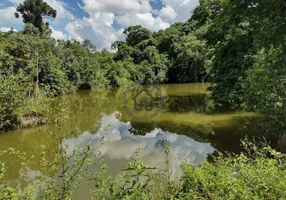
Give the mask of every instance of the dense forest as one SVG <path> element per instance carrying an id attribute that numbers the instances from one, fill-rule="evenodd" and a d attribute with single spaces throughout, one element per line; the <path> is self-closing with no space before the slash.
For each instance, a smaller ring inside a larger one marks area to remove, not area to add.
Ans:
<path id="1" fill-rule="evenodd" d="M 256 0 L 248 1 L 221 1 L 201 0 L 200 5 L 193 11 L 193 15 L 187 22 L 177 23 L 165 30 L 154 32 L 140 26 L 132 26 L 125 29 L 126 41 L 117 41 L 112 45 L 113 53 L 106 50 L 97 51 L 95 46 L 88 40 L 80 42 L 73 40 L 64 41 L 51 38 L 51 31 L 48 23 L 43 23 L 43 17 L 56 17 L 56 10 L 40 0 L 36 3 L 43 6 L 33 6 L 32 1 L 26 1 L 18 6 L 15 17 L 22 15 L 25 25 L 24 30 L 17 32 L 12 31 L 0 34 L 1 85 L 1 98 L 0 125 L 1 129 L 11 128 L 17 119 L 16 111 L 27 98 L 36 98 L 40 95 L 43 96 L 52 97 L 83 89 L 88 89 L 95 86 L 119 86 L 132 82 L 139 82 L 143 84 L 158 83 L 183 83 L 207 81 L 213 83 L 210 88 L 216 108 L 244 109 L 257 111 L 265 114 L 279 127 L 285 127 L 285 105 L 286 101 L 285 78 L 285 16 L 285 2 L 281 0 L 273 4 L 271 0 L 260 3 Z"/>

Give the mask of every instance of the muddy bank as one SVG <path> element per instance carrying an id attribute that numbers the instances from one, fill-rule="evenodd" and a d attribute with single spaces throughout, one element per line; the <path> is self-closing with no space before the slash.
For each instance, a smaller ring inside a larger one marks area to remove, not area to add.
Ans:
<path id="1" fill-rule="evenodd" d="M 31 112 L 23 114 L 20 120 L 20 128 L 26 128 L 33 127 L 39 125 L 43 125 L 48 124 L 48 120 L 47 119 L 42 113 L 34 112 Z"/>

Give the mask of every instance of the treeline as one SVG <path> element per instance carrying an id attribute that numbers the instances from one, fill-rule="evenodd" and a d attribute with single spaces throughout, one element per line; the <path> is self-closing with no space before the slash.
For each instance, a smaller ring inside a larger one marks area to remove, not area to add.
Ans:
<path id="1" fill-rule="evenodd" d="M 0 106 L 0 129 L 5 129 L 9 128 L 17 121 L 16 117 L 17 109 L 24 103 L 26 99 L 37 98 L 40 96 L 52 97 L 72 92 L 81 89 L 89 88 L 95 85 L 106 85 L 111 83 L 112 79 L 111 74 L 116 70 L 114 64 L 112 64 L 112 54 L 106 51 L 92 53 L 95 48 L 88 40 L 81 43 L 74 41 L 57 41 L 49 36 L 50 34 L 43 35 L 34 26 L 27 24 L 24 30 L 19 32 L 14 32 L 2 33 L 0 36 L 0 89 L 1 87 L 0 95 L 1 99 Z"/>
<path id="2" fill-rule="evenodd" d="M 270 0 L 261 1 L 257 0 L 244 1 L 200 0 L 200 4 L 194 11 L 192 16 L 187 22 L 174 24 L 170 28 L 156 32 L 152 32 L 140 26 L 132 26 L 125 29 L 126 41 L 117 41 L 111 46 L 116 52 L 96 51 L 96 47 L 87 39 L 81 43 L 74 40 L 62 41 L 51 38 L 51 31 L 48 24 L 43 22 L 43 17 L 56 17 L 56 11 L 41 0 L 35 1 L 38 6 L 27 0 L 17 7 L 16 17 L 22 15 L 25 26 L 24 30 L 17 32 L 0 33 L 0 74 L 1 78 L 0 129 L 10 124 L 17 109 L 25 97 L 33 98 L 39 96 L 56 96 L 82 89 L 86 89 L 96 86 L 119 86 L 132 82 L 139 82 L 144 84 L 157 83 L 179 83 L 208 81 L 214 83 L 210 89 L 216 108 L 245 109 L 257 111 L 267 115 L 274 124 L 282 128 L 286 126 L 286 101 L 285 34 L 286 28 L 285 21 L 286 13 L 284 12 L 286 5 L 283 0 L 274 1 Z"/>
<path id="3" fill-rule="evenodd" d="M 117 41 L 111 46 L 117 53 L 111 53 L 106 50 L 97 51 L 95 46 L 88 40 L 81 42 L 73 40 L 56 40 L 52 38 L 48 23 L 43 23 L 43 17 L 56 17 L 56 11 L 42 0 L 32 1 L 27 1 L 17 7 L 16 17 L 22 16 L 25 24 L 24 30 L 17 32 L 12 31 L 5 33 L 0 33 L 0 75 L 1 89 L 0 94 L 1 98 L 0 107 L 0 129 L 4 130 L 15 128 L 19 123 L 19 116 L 18 109 L 22 106 L 26 99 L 32 99 L 41 96 L 52 97 L 69 93 L 83 89 L 87 89 L 97 86 L 119 86 L 132 82 L 139 82 L 143 84 L 171 82 L 198 82 L 207 79 L 207 74 L 205 68 L 208 64 L 211 55 L 204 41 L 198 40 L 196 34 L 190 33 L 188 23 L 177 23 L 165 31 L 153 32 L 139 26 L 128 27 L 124 32 L 127 38 L 125 42 Z"/>
<path id="4" fill-rule="evenodd" d="M 151 68 L 158 81 L 162 82 L 166 81 L 171 83 L 208 81 L 213 83 L 210 88 L 216 109 L 243 109 L 260 112 L 265 115 L 271 124 L 280 131 L 285 132 L 286 124 L 286 65 L 286 35 L 285 13 L 286 3 L 282 0 L 275 1 L 271 0 L 260 1 L 256 0 L 239 0 L 235 1 L 229 0 L 200 0 L 200 5 L 196 7 L 191 18 L 187 22 L 174 24 L 169 29 L 153 33 L 139 26 L 129 27 L 123 32 L 128 35 L 126 42 L 116 42 L 113 46 L 117 51 L 114 57 L 114 61 L 129 61 L 144 68 Z"/>

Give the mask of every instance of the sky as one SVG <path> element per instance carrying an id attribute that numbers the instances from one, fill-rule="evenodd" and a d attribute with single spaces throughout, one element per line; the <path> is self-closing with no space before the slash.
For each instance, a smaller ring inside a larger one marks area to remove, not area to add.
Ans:
<path id="1" fill-rule="evenodd" d="M 56 19 L 49 18 L 50 27 L 52 30 L 52 36 L 56 39 L 62 39 L 67 40 L 73 38 L 79 41 L 83 41 L 85 38 L 91 40 L 93 44 L 95 44 L 98 50 L 106 49 L 110 50 L 112 43 L 119 40 L 125 40 L 125 36 L 122 31 L 127 27 L 134 25 L 140 25 L 153 31 L 164 30 L 174 23 L 187 21 L 191 16 L 193 9 L 199 4 L 197 0 L 43 0 L 46 2 L 57 11 L 57 15 Z M 0 0 L 0 31 L 4 32 L 13 29 L 18 30 L 22 30 L 24 26 L 21 18 L 17 19 L 14 16 L 18 4 L 23 2 L 25 0 Z"/>

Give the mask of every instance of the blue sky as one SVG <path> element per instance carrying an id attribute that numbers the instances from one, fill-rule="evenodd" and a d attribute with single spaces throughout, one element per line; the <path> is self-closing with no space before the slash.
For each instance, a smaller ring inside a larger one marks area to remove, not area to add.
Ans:
<path id="1" fill-rule="evenodd" d="M 52 30 L 53 31 L 52 36 L 57 39 L 65 39 L 65 40 L 73 38 L 79 41 L 86 39 L 90 39 L 97 47 L 100 50 L 104 48 L 109 49 L 112 43 L 118 40 L 124 40 L 125 36 L 123 33 L 124 28 L 134 25 L 140 25 L 153 31 L 157 31 L 161 29 L 165 29 L 175 22 L 185 21 L 189 19 L 193 10 L 198 4 L 198 0 L 43 0 L 55 9 L 57 10 L 57 19 L 48 19 Z M 17 30 L 23 29 L 23 24 L 22 19 L 16 19 L 14 16 L 15 9 L 18 4 L 23 2 L 23 0 L 1 0 L 0 7 L 0 31 L 8 31 L 11 27 Z"/>

